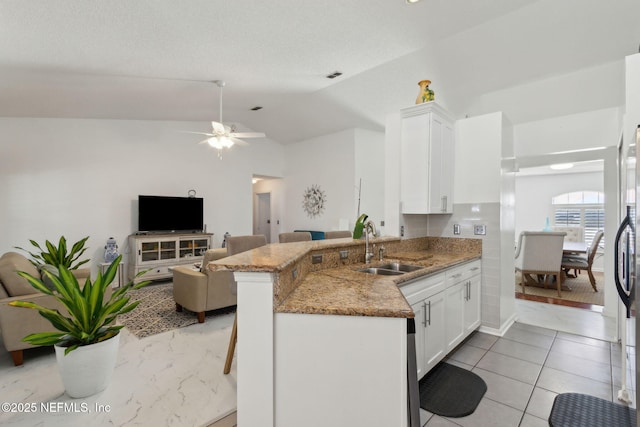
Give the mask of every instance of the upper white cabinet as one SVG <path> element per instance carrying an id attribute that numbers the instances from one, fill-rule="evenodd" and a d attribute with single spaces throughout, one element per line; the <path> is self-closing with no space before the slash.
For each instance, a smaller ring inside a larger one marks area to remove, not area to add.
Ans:
<path id="1" fill-rule="evenodd" d="M 454 155 L 454 141 L 453 120 L 448 112 L 434 102 L 429 102 L 409 107 L 401 110 L 401 209 L 403 214 L 431 214 L 452 213 L 453 197 Z"/>

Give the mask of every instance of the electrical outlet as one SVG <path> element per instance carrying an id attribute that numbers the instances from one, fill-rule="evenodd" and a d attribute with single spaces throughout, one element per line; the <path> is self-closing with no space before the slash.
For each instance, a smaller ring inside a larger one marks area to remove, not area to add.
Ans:
<path id="1" fill-rule="evenodd" d="M 460 235 L 461 233 L 461 229 L 460 224 L 454 224 L 453 227 L 453 234 L 456 235 Z"/>
<path id="2" fill-rule="evenodd" d="M 321 254 L 315 254 L 313 255 L 312 256 L 312 264 L 318 264 L 323 262 L 323 255 Z"/>
<path id="3" fill-rule="evenodd" d="M 343 260 L 348 259 L 348 255 L 349 251 L 347 250 L 341 250 L 343 251 L 339 251 L 340 259 Z"/>
<path id="4" fill-rule="evenodd" d="M 474 235 L 486 235 L 486 226 L 484 225 L 474 225 Z"/>
<path id="5" fill-rule="evenodd" d="M 401 226 L 400 229 L 400 235 L 401 237 L 404 236 L 404 226 Z"/>

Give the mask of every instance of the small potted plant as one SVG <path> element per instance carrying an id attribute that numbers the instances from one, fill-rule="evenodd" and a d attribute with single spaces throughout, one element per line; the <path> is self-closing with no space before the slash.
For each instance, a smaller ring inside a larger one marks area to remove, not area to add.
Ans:
<path id="1" fill-rule="evenodd" d="M 99 272 L 94 282 L 88 277 L 82 287 L 67 266 L 59 265 L 57 275 L 45 269 L 41 271 L 50 288 L 42 280 L 24 272 L 16 273 L 25 278 L 37 291 L 52 296 L 64 306 L 68 313 L 64 314 L 57 310 L 50 309 L 31 302 L 13 301 L 10 305 L 38 310 L 41 316 L 47 319 L 57 331 L 30 334 L 23 338 L 24 341 L 40 346 L 53 345 L 65 389 L 68 395 L 75 398 L 89 396 L 106 389 L 115 366 L 119 344 L 119 332 L 123 325 L 115 325 L 116 316 L 132 311 L 140 301 L 129 302 L 128 291 L 146 286 L 151 281 L 143 281 L 134 286 L 133 281 L 112 292 L 110 286 L 116 274 L 122 256 L 118 256 L 109 266 L 103 274 Z"/>

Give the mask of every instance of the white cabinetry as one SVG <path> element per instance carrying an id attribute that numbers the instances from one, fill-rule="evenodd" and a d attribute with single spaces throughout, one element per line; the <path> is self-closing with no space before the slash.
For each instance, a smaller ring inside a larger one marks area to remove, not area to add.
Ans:
<path id="1" fill-rule="evenodd" d="M 415 315 L 416 337 L 416 358 L 418 378 L 423 376 L 441 360 L 446 355 L 445 330 L 445 274 L 437 274 L 422 278 L 402 287 L 401 290 L 414 311 Z"/>
<path id="2" fill-rule="evenodd" d="M 480 261 L 475 261 L 455 267 L 446 271 L 446 301 L 447 321 L 445 337 L 447 345 L 446 348 L 448 352 L 452 350 L 465 338 L 480 325 L 480 299 L 481 265 Z"/>
<path id="3" fill-rule="evenodd" d="M 129 246 L 133 251 L 129 260 L 129 279 L 132 280 L 141 271 L 150 270 L 135 281 L 152 280 L 167 278 L 173 276 L 170 267 L 181 265 L 188 265 L 202 260 L 205 251 L 211 247 L 211 239 L 212 233 L 173 233 L 169 234 L 135 235 L 129 235 Z"/>
<path id="4" fill-rule="evenodd" d="M 418 279 L 400 288 L 415 314 L 416 336 L 416 355 L 418 378 L 421 378 L 439 362 L 457 345 L 468 336 L 480 325 L 480 305 L 481 261 L 474 261 L 449 269 L 437 274 Z"/>
<path id="5" fill-rule="evenodd" d="M 434 102 L 429 102 L 406 108 L 401 110 L 401 208 L 403 214 L 419 214 L 452 213 L 453 197 L 454 155 L 454 143 L 453 120 L 448 113 Z"/>

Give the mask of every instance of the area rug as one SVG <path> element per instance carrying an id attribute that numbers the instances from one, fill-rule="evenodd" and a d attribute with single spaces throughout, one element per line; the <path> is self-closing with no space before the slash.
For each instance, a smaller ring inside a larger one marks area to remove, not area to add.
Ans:
<path id="1" fill-rule="evenodd" d="M 173 283 L 151 284 L 137 290 L 130 291 L 131 301 L 139 300 L 140 304 L 133 311 L 118 317 L 118 323 L 122 324 L 134 335 L 139 338 L 143 338 L 178 328 L 189 326 L 197 323 L 197 318 L 195 313 L 185 309 L 181 312 L 176 312 L 172 289 Z M 235 311 L 235 306 L 207 312 L 207 316 L 211 316 L 229 313 Z"/>
<path id="2" fill-rule="evenodd" d="M 420 407 L 432 413 L 446 417 L 463 417 L 472 414 L 487 390 L 487 386 L 482 378 L 470 371 L 444 362 L 441 362 L 419 381 L 420 395 Z"/>
<path id="3" fill-rule="evenodd" d="M 627 406 L 609 401 L 596 397 L 588 395 L 576 393 L 562 393 L 555 397 L 552 409 L 548 420 L 551 427 L 596 426 L 637 427 L 637 417 L 636 410 Z"/>
<path id="4" fill-rule="evenodd" d="M 530 295 L 548 298 L 602 306 L 604 305 L 604 275 L 600 272 L 594 272 L 598 292 L 594 292 L 589 280 L 587 272 L 582 272 L 575 278 L 566 278 L 562 285 L 562 297 L 558 297 L 555 283 L 550 285 L 547 290 L 543 287 L 531 286 L 526 286 L 526 295 Z M 520 285 L 520 275 L 518 272 L 515 277 L 515 291 L 517 297 L 522 297 L 522 288 Z"/>

